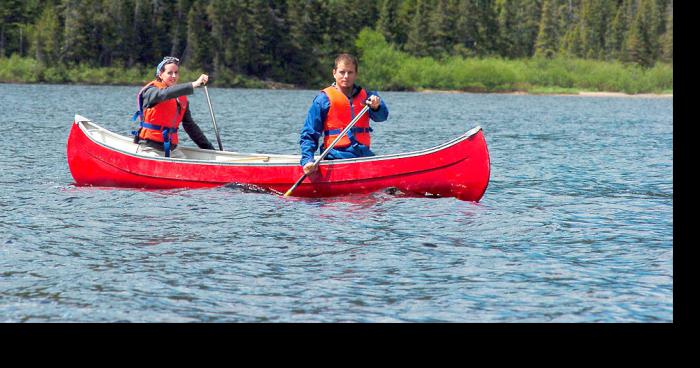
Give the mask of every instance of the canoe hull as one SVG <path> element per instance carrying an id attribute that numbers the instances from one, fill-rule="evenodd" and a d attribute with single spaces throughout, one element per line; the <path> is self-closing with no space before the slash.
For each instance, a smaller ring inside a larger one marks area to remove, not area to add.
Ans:
<path id="1" fill-rule="evenodd" d="M 373 192 L 389 188 L 395 188 L 408 195 L 451 197 L 469 201 L 479 201 L 487 188 L 490 174 L 489 153 L 480 127 L 477 131 L 434 149 L 407 154 L 380 156 L 347 160 L 323 161 L 317 173 L 309 176 L 293 192 L 292 196 L 313 197 L 324 197 Z M 157 189 L 217 187 L 231 183 L 249 184 L 279 192 L 287 191 L 303 173 L 298 162 L 276 163 L 226 163 L 203 160 L 182 160 L 157 157 L 147 157 L 117 149 L 90 136 L 81 121 L 74 121 L 67 143 L 67 154 L 68 164 L 76 185 Z"/>

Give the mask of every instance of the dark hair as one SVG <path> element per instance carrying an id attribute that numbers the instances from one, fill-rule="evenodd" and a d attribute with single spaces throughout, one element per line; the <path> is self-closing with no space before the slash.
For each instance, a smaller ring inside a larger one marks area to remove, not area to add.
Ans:
<path id="1" fill-rule="evenodd" d="M 334 66 L 333 70 L 337 69 L 339 63 L 341 62 L 352 63 L 355 67 L 355 72 L 359 71 L 359 64 L 357 58 L 350 54 L 346 53 L 341 53 L 336 57 Z"/>

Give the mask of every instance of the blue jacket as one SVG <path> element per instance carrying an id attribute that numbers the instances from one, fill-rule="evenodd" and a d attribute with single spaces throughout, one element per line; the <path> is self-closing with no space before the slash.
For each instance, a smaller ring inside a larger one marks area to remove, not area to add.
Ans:
<path id="1" fill-rule="evenodd" d="M 306 163 L 314 161 L 314 153 L 319 147 L 319 140 L 323 133 L 324 125 L 330 106 L 330 100 L 324 92 L 320 92 L 314 99 L 308 111 L 306 119 L 300 135 L 301 157 L 300 163 L 303 167 Z M 361 157 L 374 154 L 367 147 L 360 145 L 361 147 L 352 146 L 345 148 L 333 149 L 325 159 Z M 380 122 L 387 120 L 389 112 L 387 107 L 383 99 L 381 99 L 379 108 L 375 111 L 371 109 L 368 111 L 371 121 Z M 353 96 L 360 92 L 361 87 L 355 85 L 353 88 Z M 375 95 L 379 96 L 375 91 L 367 91 L 367 96 Z"/>

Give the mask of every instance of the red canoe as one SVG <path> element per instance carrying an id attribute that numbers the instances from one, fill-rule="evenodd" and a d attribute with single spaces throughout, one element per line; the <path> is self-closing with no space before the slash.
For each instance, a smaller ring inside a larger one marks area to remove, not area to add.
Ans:
<path id="1" fill-rule="evenodd" d="M 284 193 L 303 175 L 299 155 L 249 154 L 184 147 L 177 148 L 186 158 L 149 157 L 139 152 L 139 145 L 133 143 L 132 138 L 114 133 L 77 114 L 67 141 L 67 161 L 76 185 L 159 189 L 215 187 L 231 183 L 250 184 L 273 191 Z M 488 150 L 481 128 L 477 126 L 458 138 L 435 147 L 419 151 L 352 159 L 322 161 L 316 174 L 309 175 L 294 191 L 293 196 L 324 197 L 358 193 L 369 193 L 393 187 L 408 195 L 443 197 L 455 197 L 462 200 L 479 201 L 487 188 L 490 174 L 490 164 Z"/>

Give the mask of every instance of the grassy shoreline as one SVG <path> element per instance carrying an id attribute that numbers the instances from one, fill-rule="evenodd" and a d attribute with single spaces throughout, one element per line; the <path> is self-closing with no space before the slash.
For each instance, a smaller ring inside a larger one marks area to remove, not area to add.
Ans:
<path id="1" fill-rule="evenodd" d="M 461 93 L 487 93 L 509 95 L 537 95 L 560 96 L 600 97 L 627 97 L 650 98 L 673 98 L 673 90 L 656 93 L 642 93 L 630 94 L 622 92 L 600 91 L 579 90 L 565 89 L 549 89 L 551 88 L 539 90 L 535 89 L 528 91 L 512 91 L 484 92 L 474 91 L 452 90 L 424 89 L 410 92 L 434 94 L 444 93 L 448 94 Z"/>
<path id="2" fill-rule="evenodd" d="M 535 59 L 513 60 L 491 59 L 450 59 L 440 62 L 430 59 L 409 57 L 388 47 L 374 53 L 377 57 L 366 57 L 361 66 L 359 83 L 380 91 L 403 91 L 437 93 L 494 93 L 548 95 L 610 96 L 646 96 L 673 97 L 673 65 L 661 64 L 648 70 L 618 63 L 575 59 Z M 15 55 L 8 58 L 0 58 L 0 83 L 114 85 L 142 86 L 151 80 L 152 68 L 89 67 L 83 64 L 69 67 L 63 66 L 44 66 L 33 58 L 22 58 Z M 218 78 L 212 75 L 212 86 L 219 87 L 263 89 L 314 89 L 314 86 L 299 86 L 238 75 L 228 75 Z M 194 80 L 204 71 L 182 68 L 181 81 Z"/>

